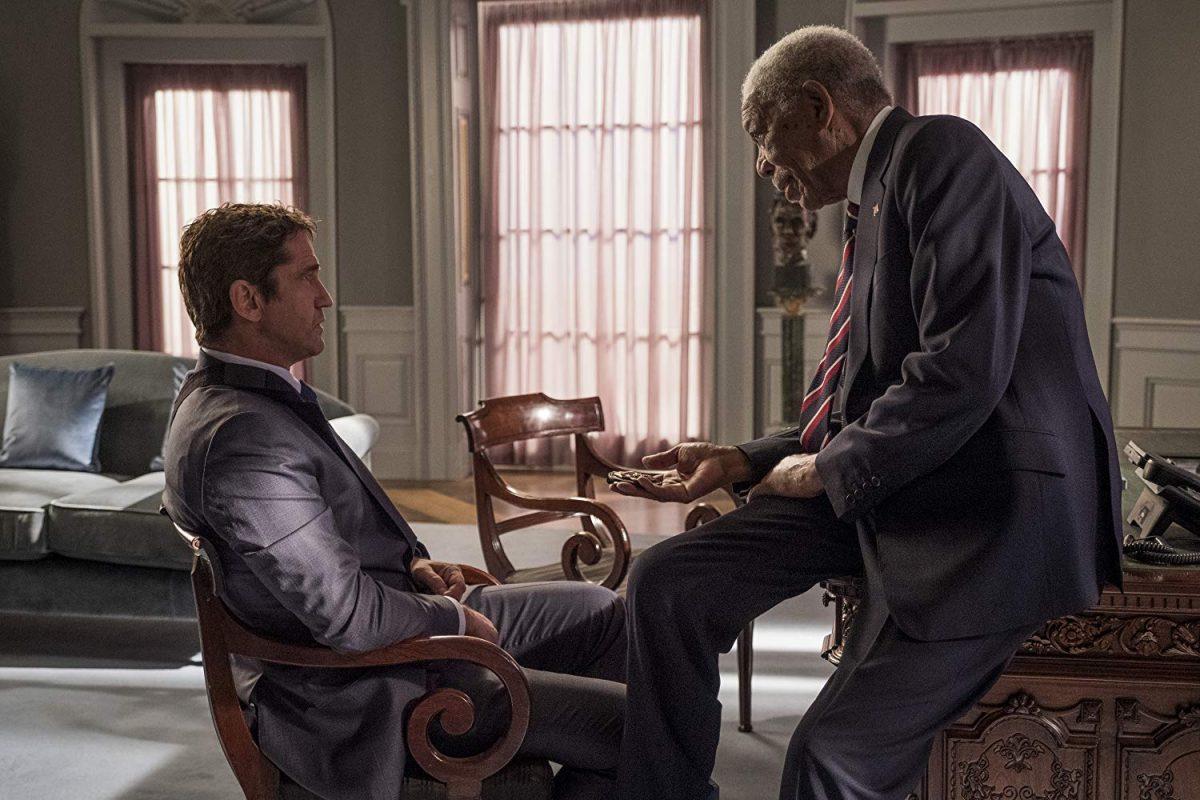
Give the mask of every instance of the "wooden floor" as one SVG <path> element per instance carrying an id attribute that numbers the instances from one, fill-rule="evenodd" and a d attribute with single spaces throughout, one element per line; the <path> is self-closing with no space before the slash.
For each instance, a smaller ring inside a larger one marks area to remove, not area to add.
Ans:
<path id="1" fill-rule="evenodd" d="M 413 522 L 436 522 L 454 524 L 476 524 L 473 480 L 469 477 L 458 481 L 382 481 L 383 487 L 406 519 Z M 613 508 L 631 533 L 676 533 L 682 529 L 685 509 L 677 504 L 663 504 L 618 495 L 607 488 L 602 481 L 595 481 L 597 499 Z M 575 495 L 574 475 L 566 472 L 545 472 L 521 470 L 507 470 L 500 473 L 514 487 L 539 496 L 563 497 Z M 732 509 L 732 502 L 725 496 L 715 494 L 705 499 L 723 512 Z M 578 527 L 570 519 L 554 525 L 566 528 Z M 497 505 L 502 517 L 511 515 L 508 510 Z"/>

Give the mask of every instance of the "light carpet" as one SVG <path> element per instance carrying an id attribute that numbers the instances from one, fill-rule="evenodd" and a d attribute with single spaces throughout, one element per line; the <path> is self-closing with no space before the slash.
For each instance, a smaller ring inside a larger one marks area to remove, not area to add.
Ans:
<path id="1" fill-rule="evenodd" d="M 0 800 L 230 800 L 242 796 L 215 739 L 205 697 L 194 624 L 157 621 L 70 618 L 0 615 Z M 737 732 L 737 680 L 734 654 L 721 656 L 723 717 L 722 736 L 715 773 L 723 800 L 759 800 L 776 796 L 783 757 L 793 728 L 832 670 L 819 656 L 819 647 L 833 617 L 815 591 L 786 602 L 761 617 L 755 629 L 754 734 Z M 415 524 L 416 531 L 437 558 L 483 566 L 477 534 L 472 525 Z M 531 531 L 506 537 L 506 546 L 516 566 L 531 566 L 557 560 L 563 531 Z M 662 537 L 633 536 L 634 547 L 645 547 Z"/>

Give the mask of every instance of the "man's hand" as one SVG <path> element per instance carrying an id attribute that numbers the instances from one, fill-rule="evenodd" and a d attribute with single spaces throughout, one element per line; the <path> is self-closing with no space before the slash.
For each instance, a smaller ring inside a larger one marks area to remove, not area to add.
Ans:
<path id="1" fill-rule="evenodd" d="M 499 633 L 489 618 L 469 607 L 464 605 L 465 618 L 466 624 L 465 635 L 483 639 L 499 646 Z"/>
<path id="2" fill-rule="evenodd" d="M 759 495 L 772 495 L 786 497 L 807 498 L 816 497 L 824 491 L 824 484 L 815 467 L 816 454 L 807 453 L 788 456 L 781 460 L 749 493 L 748 500 L 752 500 Z"/>
<path id="3" fill-rule="evenodd" d="M 643 457 L 643 464 L 650 469 L 661 470 L 674 469 L 676 474 L 657 484 L 644 477 L 635 482 L 619 482 L 613 485 L 613 490 L 621 494 L 666 502 L 692 502 L 727 484 L 747 480 L 750 475 L 750 464 L 744 453 L 733 446 L 719 446 L 705 442 L 679 444 L 667 451 Z"/>
<path id="4" fill-rule="evenodd" d="M 464 577 L 458 565 L 419 558 L 414 558 L 411 563 L 410 574 L 415 582 L 436 594 L 449 596 L 456 600 L 460 600 L 467 589 Z"/>

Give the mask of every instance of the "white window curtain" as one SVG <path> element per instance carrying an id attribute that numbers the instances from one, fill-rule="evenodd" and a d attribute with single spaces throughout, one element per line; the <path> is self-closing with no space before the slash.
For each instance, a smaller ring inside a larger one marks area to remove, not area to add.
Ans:
<path id="1" fill-rule="evenodd" d="M 704 201 L 702 138 L 702 3 L 586 1 L 483 4 L 485 99 L 491 168 L 486 195 L 483 279 L 485 392 L 489 397 L 542 391 L 553 397 L 601 396 L 608 428 L 596 444 L 609 458 L 633 464 L 645 453 L 707 434 L 710 392 L 706 362 L 709 339 L 704 324 Z M 569 461 L 567 442 L 519 444 L 510 455 L 515 463 L 550 465 Z"/>
<path id="2" fill-rule="evenodd" d="M 183 227 L 204 211 L 227 202 L 276 202 L 303 207 L 306 201 L 304 98 L 304 67 L 280 65 L 137 64 L 127 66 L 131 116 L 130 125 L 134 206 L 136 338 L 138 347 L 194 357 L 198 354 L 195 332 L 184 307 L 177 277 L 179 242 Z"/>
<path id="3" fill-rule="evenodd" d="M 1026 178 L 1053 220 L 1070 255 L 1079 285 L 1083 286 L 1087 179 L 1087 158 L 1092 74 L 1092 41 L 1089 34 L 1021 39 L 919 44 L 899 47 L 900 101 L 916 114 L 951 114 L 968 119 L 980 127 Z"/>

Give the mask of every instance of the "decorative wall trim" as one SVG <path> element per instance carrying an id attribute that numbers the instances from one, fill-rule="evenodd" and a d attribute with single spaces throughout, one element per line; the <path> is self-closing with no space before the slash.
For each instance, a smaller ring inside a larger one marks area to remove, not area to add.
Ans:
<path id="1" fill-rule="evenodd" d="M 325 281 L 337 298 L 337 232 L 333 50 L 332 25 L 327 0 L 282 0 L 268 4 L 239 0 L 198 3 L 182 0 L 83 0 L 79 19 L 91 297 L 89 320 L 92 345 L 103 348 L 132 348 L 134 327 L 132 257 L 124 63 L 300 63 L 306 67 L 309 198 L 307 211 L 321 222 L 315 245 Z M 339 347 L 329 347 L 311 361 L 310 382 L 336 395 L 340 393 Z M 192 10 L 209 20 L 239 14 L 249 22 L 180 22 Z"/>
<path id="2" fill-rule="evenodd" d="M 1113 407 L 1116 424 L 1121 427 L 1200 428 L 1200 320 L 1118 317 L 1113 320 L 1114 341 L 1113 374 Z"/>
<path id="3" fill-rule="evenodd" d="M 423 421 L 417 432 L 421 443 L 413 458 L 420 463 L 422 479 L 458 479 L 468 473 L 464 441 L 459 427 L 445 410 L 463 408 L 470 382 L 457 339 L 463 312 L 458 303 L 458 271 L 450 265 L 455 264 L 456 246 L 454 204 L 451 36 L 452 3 L 441 0 L 405 0 L 408 11 L 408 29 L 412 184 L 415 332 L 417 346 L 422 354 L 417 409 Z"/>
<path id="4" fill-rule="evenodd" d="M 380 437 L 373 450 L 371 462 L 373 471 L 380 479 L 414 479 L 422 476 L 417 407 L 416 321 L 413 306 L 341 306 L 340 311 L 340 330 L 344 351 L 346 399 L 356 410 L 373 416 L 380 424 Z"/>
<path id="5" fill-rule="evenodd" d="M 778 307 L 758 307 L 756 311 L 758 322 L 759 347 L 761 368 L 758 375 L 758 435 L 768 435 L 788 427 L 788 421 L 784 418 L 782 330 L 784 312 Z M 803 359 L 805 376 L 810 377 L 814 374 L 827 337 L 827 331 L 831 309 L 823 306 L 804 307 L 802 313 L 805 318 L 804 345 Z"/>
<path id="6" fill-rule="evenodd" d="M 81 346 L 83 333 L 82 319 L 84 308 L 73 307 L 22 307 L 0 308 L 0 355 L 5 355 L 63 349 L 73 349 Z"/>
<path id="7" fill-rule="evenodd" d="M 706 186 L 709 241 L 706 270 L 707 304 L 714 329 L 712 420 L 711 440 L 718 442 L 746 441 L 754 430 L 754 402 L 749 391 L 754 384 L 754 230 L 755 184 L 757 177 L 753 170 L 753 145 L 740 125 L 740 93 L 742 80 L 755 58 L 755 4 L 726 0 L 709 3 L 707 20 L 709 77 L 704 100 L 706 172 Z"/>

